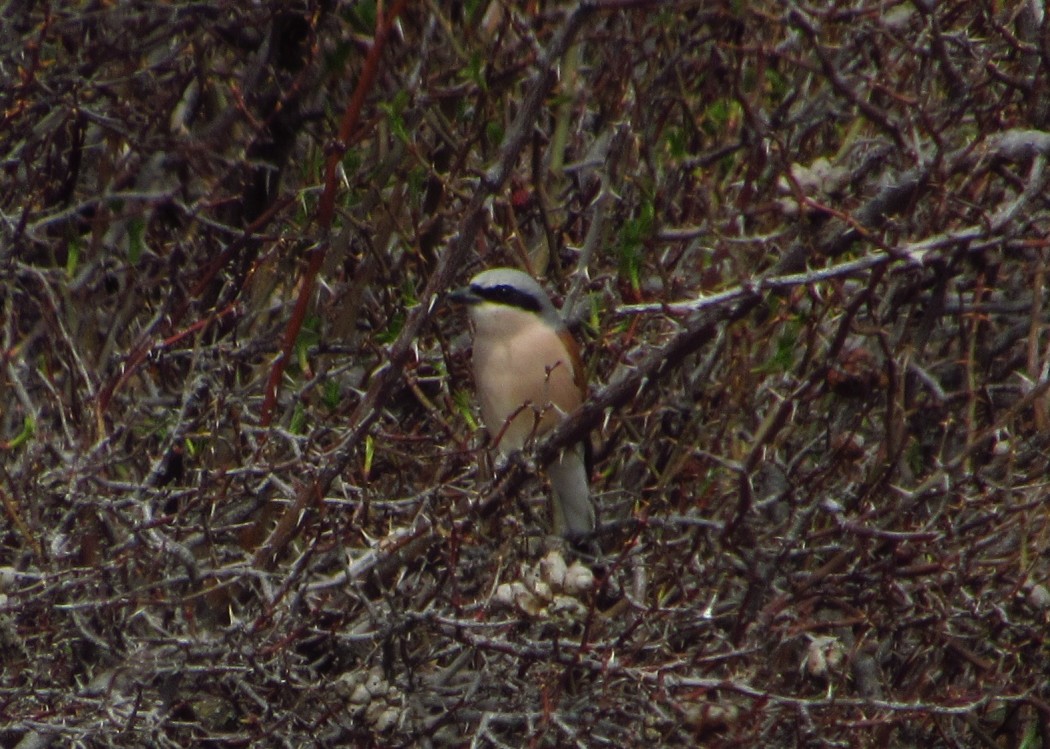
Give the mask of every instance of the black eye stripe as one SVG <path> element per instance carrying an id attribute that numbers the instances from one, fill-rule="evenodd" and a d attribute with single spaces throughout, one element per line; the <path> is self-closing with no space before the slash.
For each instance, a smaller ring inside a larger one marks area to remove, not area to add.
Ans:
<path id="1" fill-rule="evenodd" d="M 494 286 L 485 286 L 475 285 L 471 287 L 472 292 L 477 296 L 489 302 L 510 306 L 538 313 L 541 309 L 540 301 L 533 296 L 513 286 L 504 284 Z"/>

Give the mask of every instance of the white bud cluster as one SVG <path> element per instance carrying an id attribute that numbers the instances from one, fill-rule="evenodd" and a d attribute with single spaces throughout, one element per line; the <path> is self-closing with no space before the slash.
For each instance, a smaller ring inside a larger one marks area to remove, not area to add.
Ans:
<path id="1" fill-rule="evenodd" d="M 579 598 L 592 589 L 594 584 L 594 572 L 578 561 L 574 561 L 570 566 L 559 551 L 553 549 L 535 567 L 527 570 L 520 580 L 499 584 L 493 599 L 499 604 L 533 617 L 567 616 L 575 618 L 585 615 L 588 607 Z"/>
<path id="2" fill-rule="evenodd" d="M 384 732 L 397 726 L 403 718 L 403 696 L 400 689 L 386 680 L 380 668 L 375 667 L 367 671 L 357 671 L 344 674 L 343 681 L 349 692 L 348 707 L 356 717 L 361 718 L 378 732 Z"/>

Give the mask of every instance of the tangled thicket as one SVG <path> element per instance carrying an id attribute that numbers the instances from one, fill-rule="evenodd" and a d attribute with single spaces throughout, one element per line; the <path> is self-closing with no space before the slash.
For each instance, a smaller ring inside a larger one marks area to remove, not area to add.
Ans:
<path id="1" fill-rule="evenodd" d="M 10 3 L 0 16 L 0 294 L 3 356 L 0 377 L 0 744 L 7 746 L 605 745 L 1050 747 L 1050 526 L 1046 496 L 1050 366 L 1047 301 L 1050 20 L 1042 0 L 996 3 L 579 0 L 578 5 L 488 0 L 460 2 Z M 594 399 L 537 449 L 540 460 L 588 429 L 596 442 L 593 485 L 601 506 L 600 560 L 580 559 L 545 538 L 545 487 L 529 460 L 488 469 L 473 413 L 464 319 L 439 294 L 491 265 L 529 267 L 555 292 L 584 345 Z"/>

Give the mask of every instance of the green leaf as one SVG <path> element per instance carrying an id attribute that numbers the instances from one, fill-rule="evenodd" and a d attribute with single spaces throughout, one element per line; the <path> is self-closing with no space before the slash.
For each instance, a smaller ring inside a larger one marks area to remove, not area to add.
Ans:
<path id="1" fill-rule="evenodd" d="M 402 285 L 402 300 L 404 307 L 408 308 L 418 305 L 419 302 L 415 286 L 408 278 Z"/>
<path id="2" fill-rule="evenodd" d="M 289 429 L 291 433 L 299 435 L 305 432 L 307 421 L 307 414 L 302 402 L 300 401 L 296 403 L 291 420 Z"/>
<path id="3" fill-rule="evenodd" d="M 487 142 L 493 145 L 497 145 L 501 143 L 503 139 L 505 131 L 501 123 L 495 120 L 491 120 L 485 124 L 485 134 Z"/>
<path id="4" fill-rule="evenodd" d="M 388 324 L 386 329 L 378 332 L 376 336 L 377 341 L 383 344 L 389 344 L 396 340 L 403 326 L 405 319 L 404 312 L 399 311 L 393 315 Z"/>
<path id="5" fill-rule="evenodd" d="M 687 146 L 688 138 L 684 128 L 678 127 L 669 127 L 665 134 L 665 140 L 668 152 L 671 157 L 676 159 L 680 159 L 686 156 L 688 152 Z"/>
<path id="6" fill-rule="evenodd" d="M 905 451 L 905 460 L 914 474 L 920 475 L 925 468 L 926 462 L 923 453 L 923 449 L 919 440 L 914 439 L 910 439 L 909 444 Z"/>
<path id="7" fill-rule="evenodd" d="M 472 405 L 472 396 L 467 390 L 458 390 L 453 393 L 453 401 L 457 411 L 464 419 L 468 424 L 472 430 L 478 429 L 479 425 L 473 414 Z"/>
<path id="8" fill-rule="evenodd" d="M 466 67 L 462 72 L 462 77 L 474 83 L 482 91 L 487 91 L 487 83 L 485 75 L 485 58 L 481 52 L 474 51 Z"/>
<path id="9" fill-rule="evenodd" d="M 320 339 L 319 333 L 321 322 L 319 317 L 315 315 L 311 315 L 306 318 L 296 340 L 295 349 L 296 361 L 301 371 L 305 372 L 309 370 L 309 363 L 308 354 L 311 347 L 317 345 Z"/>
<path id="10" fill-rule="evenodd" d="M 345 68 L 352 55 L 356 52 L 356 47 L 348 40 L 341 40 L 332 46 L 332 49 L 325 55 L 324 66 L 325 72 L 331 74 L 340 74 Z"/>
<path id="11" fill-rule="evenodd" d="M 464 16 L 467 20 L 466 28 L 469 28 L 481 22 L 481 14 L 488 8 L 488 3 L 484 0 L 467 0 L 464 4 Z"/>
<path id="12" fill-rule="evenodd" d="M 35 432 L 35 423 L 31 415 L 24 416 L 22 431 L 7 443 L 7 447 L 10 451 L 16 449 L 28 442 Z"/>
<path id="13" fill-rule="evenodd" d="M 723 136 L 730 127 L 731 123 L 738 123 L 742 116 L 742 107 L 736 100 L 723 98 L 715 101 L 703 112 L 702 121 L 702 126 L 705 133 L 712 137 Z"/>
<path id="14" fill-rule="evenodd" d="M 766 84 L 773 99 L 773 103 L 778 103 L 784 98 L 791 93 L 790 83 L 787 80 L 780 72 L 771 67 L 765 69 Z"/>
<path id="15" fill-rule="evenodd" d="M 348 176 L 355 175 L 359 170 L 361 166 L 361 156 L 357 150 L 351 148 L 346 151 L 342 158 L 342 165 L 344 170 Z"/>
<path id="16" fill-rule="evenodd" d="M 410 137 L 404 119 L 404 114 L 410 101 L 410 97 L 407 91 L 403 89 L 397 92 L 392 100 L 379 103 L 378 107 L 386 116 L 387 122 L 395 136 L 403 142 L 410 143 Z"/>
<path id="17" fill-rule="evenodd" d="M 144 240 L 146 224 L 144 219 L 139 216 L 131 218 L 128 222 L 128 255 L 129 259 L 132 264 L 137 264 L 141 257 L 145 244 Z"/>
<path id="18" fill-rule="evenodd" d="M 1025 735 L 1022 739 L 1021 743 L 1018 745 L 1018 749 L 1036 749 L 1043 746 L 1043 739 L 1040 738 L 1039 731 L 1039 721 L 1032 720 L 1028 725 Z"/>
<path id="19" fill-rule="evenodd" d="M 362 34 L 369 35 L 375 32 L 377 12 L 375 0 L 360 0 L 360 1 L 343 5 L 343 16 L 351 25 L 354 30 Z"/>
<path id="20" fill-rule="evenodd" d="M 649 196 L 645 196 L 640 205 L 636 216 L 625 221 L 621 227 L 619 241 L 616 247 L 616 253 L 618 257 L 618 269 L 621 277 L 626 278 L 631 285 L 636 291 L 640 289 L 640 272 L 642 261 L 642 250 L 645 241 L 651 237 L 654 225 L 655 210 L 652 200 Z"/>
<path id="21" fill-rule="evenodd" d="M 341 400 L 341 389 L 338 382 L 334 379 L 327 379 L 324 384 L 322 394 L 322 402 L 326 408 L 333 411 L 337 409 Z"/>
<path id="22" fill-rule="evenodd" d="M 80 243 L 78 237 L 72 237 L 67 244 L 67 248 L 66 269 L 67 277 L 71 278 L 75 275 L 79 261 L 80 255 Z"/>
<path id="23" fill-rule="evenodd" d="M 801 323 L 795 319 L 786 323 L 783 330 L 776 340 L 774 351 L 767 361 L 756 369 L 760 372 L 769 374 L 787 372 L 794 363 L 796 354 L 799 349 L 798 338 L 801 327 Z"/>
<path id="24" fill-rule="evenodd" d="M 417 199 L 422 196 L 428 175 L 427 171 L 421 167 L 415 167 L 408 173 L 408 187 L 410 195 Z"/>
<path id="25" fill-rule="evenodd" d="M 375 453 L 375 444 L 374 437 L 370 434 L 366 436 L 365 443 L 365 458 L 363 471 L 365 476 L 368 476 L 371 470 Z"/>

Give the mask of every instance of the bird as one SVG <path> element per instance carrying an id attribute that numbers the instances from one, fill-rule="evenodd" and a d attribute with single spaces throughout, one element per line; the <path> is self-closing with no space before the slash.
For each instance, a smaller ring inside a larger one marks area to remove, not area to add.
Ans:
<path id="1" fill-rule="evenodd" d="M 547 433 L 583 403 L 586 391 L 584 373 L 578 346 L 560 314 L 541 285 L 530 275 L 514 268 L 500 267 L 479 272 L 462 288 L 449 294 L 450 301 L 467 306 L 473 335 L 472 368 L 482 419 L 495 447 L 506 457 Z M 552 490 L 552 530 L 572 542 L 584 539 L 595 531 L 595 508 L 590 495 L 584 442 L 566 448 L 547 468 Z"/>

